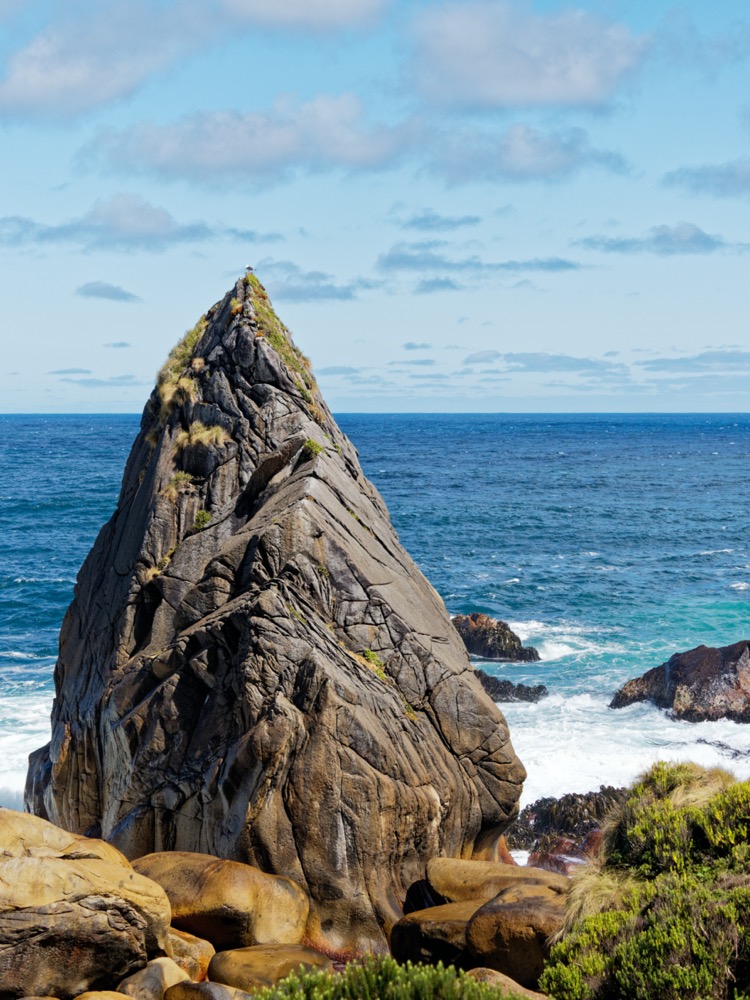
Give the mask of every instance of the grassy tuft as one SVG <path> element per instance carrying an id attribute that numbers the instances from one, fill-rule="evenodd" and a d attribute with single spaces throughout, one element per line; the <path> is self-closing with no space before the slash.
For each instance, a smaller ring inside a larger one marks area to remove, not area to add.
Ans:
<path id="1" fill-rule="evenodd" d="M 186 371 L 190 364 L 193 352 L 207 325 L 206 317 L 202 316 L 193 328 L 187 332 L 171 350 L 167 359 L 157 375 L 157 387 L 161 406 L 160 419 L 164 422 L 174 406 L 189 399 L 195 399 L 197 391 L 197 384 Z"/>
<path id="2" fill-rule="evenodd" d="M 311 438 L 307 438 L 303 445 L 302 450 L 305 460 L 311 460 L 325 451 L 324 447 Z"/>
<path id="3" fill-rule="evenodd" d="M 170 480 L 169 482 L 161 492 L 167 499 L 176 500 L 179 494 L 190 488 L 194 478 L 188 473 L 179 470 Z"/>
<path id="4" fill-rule="evenodd" d="M 222 445 L 232 439 L 227 430 L 219 425 L 206 426 L 201 421 L 194 421 L 187 430 L 182 430 L 175 439 L 175 445 L 180 450 L 193 445 L 215 446 Z"/>
<path id="5" fill-rule="evenodd" d="M 274 311 L 264 287 L 254 274 L 248 274 L 245 279 L 252 303 L 257 325 L 257 335 L 267 340 L 290 371 L 302 398 L 309 404 L 313 403 L 311 392 L 316 386 L 315 380 L 312 374 L 310 361 L 292 342 L 291 335 Z"/>

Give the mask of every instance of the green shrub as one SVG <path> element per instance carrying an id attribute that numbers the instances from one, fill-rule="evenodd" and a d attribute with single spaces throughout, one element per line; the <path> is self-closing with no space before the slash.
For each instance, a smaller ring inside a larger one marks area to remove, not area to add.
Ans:
<path id="1" fill-rule="evenodd" d="M 562 940 L 553 948 L 539 988 L 555 1000 L 738 1000 L 750 990 L 750 782 L 736 782 L 726 771 L 701 769 L 694 764 L 656 764 L 633 787 L 606 827 L 600 857 L 573 883 L 570 895 L 570 913 Z"/>
<path id="2" fill-rule="evenodd" d="M 349 964 L 341 974 L 333 975 L 321 971 L 293 973 L 273 988 L 262 990 L 254 994 L 255 1000 L 513 1000 L 517 995 L 498 988 L 477 982 L 451 967 L 404 964 L 399 966 L 391 957 L 370 957 L 362 961 Z"/>
<path id="3" fill-rule="evenodd" d="M 201 508 L 196 514 L 193 526 L 193 531 L 199 531 L 206 527 L 211 521 L 212 517 L 211 513 Z"/>
<path id="4" fill-rule="evenodd" d="M 311 460 L 324 451 L 324 447 L 312 438 L 307 438 L 302 447 L 303 457 L 307 460 Z"/>

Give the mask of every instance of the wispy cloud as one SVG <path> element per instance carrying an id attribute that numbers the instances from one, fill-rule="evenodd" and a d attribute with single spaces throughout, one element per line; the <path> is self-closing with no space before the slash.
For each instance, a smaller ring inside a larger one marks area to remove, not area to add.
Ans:
<path id="1" fill-rule="evenodd" d="M 92 281 L 79 286 L 76 290 L 76 294 L 82 297 L 102 299 L 123 302 L 138 302 L 142 300 L 133 293 L 128 291 L 120 286 L 100 281 Z"/>
<path id="2" fill-rule="evenodd" d="M 742 197 L 750 195 L 750 158 L 742 158 L 721 164 L 681 168 L 667 173 L 664 177 L 664 182 L 667 186 L 682 188 L 698 194 L 706 194 L 717 197 Z"/>
<path id="3" fill-rule="evenodd" d="M 577 270 L 581 265 L 576 262 L 556 257 L 548 258 L 535 258 L 527 260 L 511 260 L 492 262 L 484 261 L 477 255 L 460 258 L 453 258 L 446 255 L 445 248 L 449 245 L 444 241 L 432 240 L 413 243 L 402 242 L 397 244 L 378 258 L 377 265 L 381 271 L 394 272 L 402 271 L 421 272 L 439 271 L 460 272 L 478 275 L 496 274 L 506 272 L 515 273 L 524 271 L 557 272 Z"/>
<path id="4" fill-rule="evenodd" d="M 636 361 L 635 364 L 645 372 L 697 373 L 715 371 L 735 372 L 741 370 L 746 372 L 750 371 L 750 351 L 723 349 L 705 351 L 691 356 L 662 357 Z"/>
<path id="5" fill-rule="evenodd" d="M 416 285 L 414 290 L 416 294 L 431 294 L 443 292 L 460 291 L 464 286 L 450 278 L 429 278 L 420 280 Z"/>
<path id="6" fill-rule="evenodd" d="M 53 370 L 47 373 L 53 375 L 67 376 L 76 375 L 90 375 L 92 374 L 91 370 L 83 368 L 74 368 L 59 369 Z"/>
<path id="7" fill-rule="evenodd" d="M 463 365 L 472 365 L 499 362 L 503 363 L 507 373 L 531 373 L 562 372 L 604 375 L 623 375 L 628 373 L 627 366 L 596 358 L 590 358 L 542 352 L 521 353 L 517 352 L 501 352 L 494 350 L 482 350 L 471 354 L 464 359 Z"/>
<path id="8" fill-rule="evenodd" d="M 429 232 L 439 232 L 454 231 L 461 228 L 476 226 L 482 219 L 476 215 L 451 216 L 438 213 L 431 209 L 425 209 L 400 223 L 403 228 Z"/>
<path id="9" fill-rule="evenodd" d="M 406 366 L 423 367 L 436 365 L 434 359 L 419 358 L 421 359 L 401 359 L 388 362 L 389 366 Z"/>
<path id="10" fill-rule="evenodd" d="M 327 376 L 343 376 L 356 375 L 362 370 L 355 367 L 345 366 L 329 366 L 317 369 L 316 370 L 316 375 Z"/>
<path id="11" fill-rule="evenodd" d="M 420 342 L 408 341 L 403 344 L 403 349 L 409 351 L 420 350 L 424 350 L 431 349 L 432 345 L 426 342 Z"/>
<path id="12" fill-rule="evenodd" d="M 325 300 L 353 300 L 360 291 L 375 287 L 378 283 L 366 279 L 358 278 L 344 282 L 337 281 L 331 274 L 317 270 L 306 271 L 294 262 L 267 258 L 259 262 L 257 269 L 261 271 L 275 299 L 291 302 L 311 302 Z"/>
<path id="13" fill-rule="evenodd" d="M 121 341 L 117 341 L 115 342 L 108 342 L 103 345 L 105 348 L 114 349 L 126 349 L 132 346 L 129 342 Z"/>
<path id="14" fill-rule="evenodd" d="M 250 176 L 267 184 L 279 183 L 297 171 L 317 171 L 336 168 L 351 170 L 374 169 L 392 165 L 405 149 L 408 128 L 368 124 L 360 100 L 350 93 L 338 96 L 320 96 L 300 105 L 280 98 L 269 111 L 245 114 L 229 111 L 196 114 L 169 125 L 140 124 L 120 132 L 105 130 L 80 151 L 79 160 L 97 162 L 114 171 L 148 172 L 167 177 L 210 183 L 220 180 L 242 181 Z"/>
<path id="15" fill-rule="evenodd" d="M 246 19 L 255 24 L 281 29 L 321 31 L 347 29 L 372 22 L 386 7 L 386 0 L 286 0 L 282 4 L 275 0 L 221 0 L 221 7 L 239 19 Z"/>
<path id="16" fill-rule="evenodd" d="M 413 72 L 422 95 L 429 101 L 442 106 L 478 108 L 511 108 L 537 106 L 576 106 L 599 105 L 609 100 L 626 77 L 638 67 L 648 49 L 647 39 L 634 37 L 627 27 L 574 9 L 540 16 L 531 13 L 526 6 L 499 0 L 453 0 L 424 6 L 415 17 L 416 54 Z"/>
<path id="17" fill-rule="evenodd" d="M 83 216 L 58 224 L 45 224 L 26 217 L 14 216 L 0 217 L 0 244 L 10 246 L 72 244 L 87 252 L 102 250 L 121 251 L 148 251 L 159 252 L 175 245 L 205 242 L 221 238 L 242 239 L 250 241 L 259 235 L 252 232 L 209 225 L 202 221 L 181 224 L 164 208 L 153 205 L 136 195 L 122 193 L 98 202 Z"/>
<path id="18" fill-rule="evenodd" d="M 85 388 L 116 388 L 149 385 L 151 383 L 132 374 L 124 374 L 107 378 L 85 377 L 62 377 L 59 381 L 66 383 L 70 383 Z"/>
<path id="19" fill-rule="evenodd" d="M 661 255 L 704 254 L 731 249 L 738 250 L 748 249 L 746 244 L 733 244 L 716 235 L 710 235 L 692 223 L 682 222 L 673 226 L 663 225 L 652 227 L 647 234 L 639 237 L 610 237 L 598 235 L 574 241 L 573 245 L 610 253 L 652 253 Z"/>

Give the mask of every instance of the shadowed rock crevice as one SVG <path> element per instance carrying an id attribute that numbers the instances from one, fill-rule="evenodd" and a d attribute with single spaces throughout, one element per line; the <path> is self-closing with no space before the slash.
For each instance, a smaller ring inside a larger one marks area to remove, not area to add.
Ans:
<path id="1" fill-rule="evenodd" d="M 84 563 L 61 633 L 51 744 L 32 755 L 26 792 L 30 809 L 71 830 L 97 829 L 131 859 L 154 851 L 185 850 L 245 861 L 300 882 L 313 899 L 307 939 L 331 953 L 384 948 L 389 927 L 399 918 L 405 893 L 434 855 L 489 857 L 516 810 L 525 771 L 513 752 L 504 718 L 482 689 L 440 599 L 400 546 L 380 495 L 361 473 L 355 450 L 333 421 L 305 359 L 273 312 L 262 287 L 252 275 L 241 280 L 172 351 L 146 407 L 125 471 L 118 507 Z"/>

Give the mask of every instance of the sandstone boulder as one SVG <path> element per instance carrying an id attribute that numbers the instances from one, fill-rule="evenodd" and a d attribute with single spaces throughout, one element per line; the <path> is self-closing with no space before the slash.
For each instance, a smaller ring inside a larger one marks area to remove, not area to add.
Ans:
<path id="1" fill-rule="evenodd" d="M 669 709 L 673 718 L 694 722 L 715 720 L 725 718 L 738 722 L 750 722 L 750 641 L 745 640 L 726 647 L 712 648 L 701 645 L 687 652 L 674 654 L 667 662 L 626 683 L 616 694 L 609 708 L 622 708 L 639 701 L 650 701 L 661 708 Z"/>
<path id="2" fill-rule="evenodd" d="M 209 977 L 212 982 L 220 983 L 251 993 L 260 989 L 274 986 L 291 973 L 300 970 L 333 972 L 333 963 L 324 955 L 312 949 L 299 945 L 266 945 L 228 950 L 216 954 L 209 968 Z"/>
<path id="3" fill-rule="evenodd" d="M 463 640 L 469 654 L 489 659 L 523 662 L 534 662 L 540 659 L 538 652 L 534 647 L 524 647 L 519 637 L 512 631 L 507 623 L 478 612 L 467 615 L 456 615 L 452 620 L 454 626 Z"/>
<path id="4" fill-rule="evenodd" d="M 118 986 L 118 991 L 136 1000 L 162 1000 L 166 990 L 175 985 L 188 979 L 187 974 L 169 957 L 159 957 L 149 962 L 144 968 L 139 970 L 122 981 Z"/>
<path id="5" fill-rule="evenodd" d="M 525 988 L 510 978 L 495 970 L 479 967 L 467 971 L 467 976 L 477 982 L 495 987 L 500 990 L 500 995 L 515 998 L 522 997 L 528 1000 L 545 1000 L 545 995 Z"/>
<path id="6" fill-rule="evenodd" d="M 209 941 L 218 951 L 258 944 L 299 943 L 304 935 L 309 911 L 309 901 L 305 892 L 290 879 L 266 874 L 252 866 L 207 855 L 187 852 L 164 852 L 148 855 L 133 862 L 135 870 L 162 886 L 171 902 L 173 926 Z"/>
<path id="7" fill-rule="evenodd" d="M 503 890 L 493 899 L 477 910 L 468 922 L 466 929 L 467 947 L 476 964 L 495 969 L 529 989 L 535 989 L 549 953 L 549 938 L 562 928 L 565 912 L 565 894 L 547 886 L 521 883 Z"/>
<path id="8" fill-rule="evenodd" d="M 391 932 L 390 947 L 392 956 L 399 962 L 436 964 L 440 961 L 445 965 L 453 965 L 459 968 L 468 968 L 474 963 L 466 961 L 466 930 L 468 922 L 482 904 L 481 899 L 455 903 L 444 904 L 408 914 L 395 924 Z"/>
<path id="9" fill-rule="evenodd" d="M 565 876 L 537 868 L 498 863 L 447 858 L 434 858 L 427 865 L 427 881 L 435 897 L 447 902 L 476 901 L 480 905 L 496 897 L 502 890 L 523 884 L 546 887 L 563 896 L 568 890 L 570 882 Z"/>
<path id="10" fill-rule="evenodd" d="M 209 981 L 193 982 L 185 981 L 170 988 L 165 994 L 165 1000 L 248 1000 L 250 994 L 242 990 Z"/>
<path id="11" fill-rule="evenodd" d="M 209 964 L 215 952 L 214 946 L 208 941 L 171 926 L 168 933 L 168 950 L 176 964 L 188 975 L 189 979 L 196 982 L 205 980 Z"/>
<path id="12" fill-rule="evenodd" d="M 30 810 L 74 831 L 96 829 L 130 858 L 166 850 L 200 852 L 245 862 L 300 883 L 313 900 L 308 936 L 329 952 L 382 951 L 407 891 L 433 855 L 492 856 L 499 838 L 516 814 L 524 770 L 514 753 L 503 716 L 484 692 L 441 600 L 399 544 L 383 501 L 361 471 L 354 448 L 338 428 L 318 391 L 310 366 L 276 316 L 261 285 L 252 274 L 235 286 L 172 351 L 149 401 L 125 470 L 118 506 L 83 565 L 61 632 L 50 745 L 32 755 L 26 792 Z"/>
<path id="13" fill-rule="evenodd" d="M 56 830 L 47 822 L 10 810 L 0 809 L 0 994 L 10 997 L 45 995 L 66 998 L 112 984 L 147 963 L 148 957 L 165 949 L 170 918 L 169 902 L 161 887 L 134 872 L 126 859 L 109 845 Z"/>

